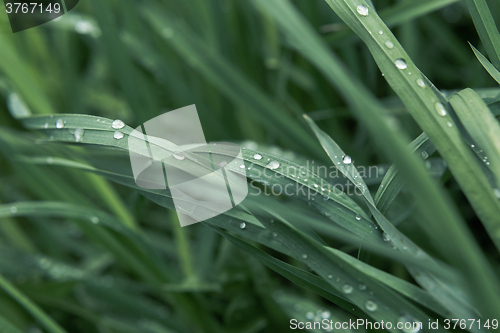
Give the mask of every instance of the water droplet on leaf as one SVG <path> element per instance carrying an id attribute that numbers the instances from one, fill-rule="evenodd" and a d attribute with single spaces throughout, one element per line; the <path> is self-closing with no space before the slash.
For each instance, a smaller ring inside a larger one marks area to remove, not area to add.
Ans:
<path id="1" fill-rule="evenodd" d="M 446 109 L 442 103 L 438 102 L 435 103 L 435 108 L 437 112 L 440 116 L 446 116 L 447 114 Z"/>
<path id="2" fill-rule="evenodd" d="M 395 59 L 395 64 L 397 68 L 402 70 L 407 68 L 407 64 L 405 60 L 401 58 L 400 58 L 396 60 Z"/>
<path id="3" fill-rule="evenodd" d="M 357 11 L 360 15 L 365 16 L 367 16 L 369 13 L 369 8 L 362 4 L 359 4 L 357 7 Z"/>
<path id="4" fill-rule="evenodd" d="M 273 161 L 269 162 L 266 166 L 266 168 L 268 168 L 272 170 L 273 170 L 277 169 L 280 165 L 280 163 L 276 161 Z"/>
<path id="5" fill-rule="evenodd" d="M 371 312 L 376 311 L 378 307 L 376 303 L 375 302 L 371 300 L 367 300 L 365 304 L 365 308 L 369 311 Z"/>
<path id="6" fill-rule="evenodd" d="M 123 121 L 118 119 L 117 119 L 112 122 L 112 128 L 115 129 L 120 129 L 124 127 L 125 125 Z"/>
<path id="7" fill-rule="evenodd" d="M 123 133 L 119 131 L 115 131 L 113 135 L 114 138 L 120 140 L 118 139 L 122 139 L 124 136 L 124 134 Z"/>
<path id="8" fill-rule="evenodd" d="M 342 287 L 342 291 L 346 294 L 348 294 L 352 293 L 353 289 L 353 287 L 352 286 L 348 284 L 344 284 Z"/>
<path id="9" fill-rule="evenodd" d="M 77 142 L 81 142 L 83 139 L 84 129 L 82 128 L 77 128 L 75 131 L 74 135 L 75 137 L 75 141 Z"/>
<path id="10" fill-rule="evenodd" d="M 56 124 L 56 128 L 58 128 L 59 129 L 64 127 L 64 123 L 62 119 L 57 119 Z"/>

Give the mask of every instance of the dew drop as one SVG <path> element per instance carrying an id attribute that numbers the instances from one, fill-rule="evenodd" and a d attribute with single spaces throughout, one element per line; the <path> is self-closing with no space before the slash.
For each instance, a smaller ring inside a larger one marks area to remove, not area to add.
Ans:
<path id="1" fill-rule="evenodd" d="M 244 229 L 246 227 L 246 223 L 245 222 L 241 222 L 239 225 L 240 229 Z"/>
<path id="2" fill-rule="evenodd" d="M 358 213 L 355 218 L 356 220 L 360 221 L 361 219 L 361 217 Z"/>
<path id="3" fill-rule="evenodd" d="M 98 224 L 99 222 L 99 218 L 97 216 L 93 216 L 92 218 L 91 216 L 91 222 L 94 224 Z"/>
<path id="4" fill-rule="evenodd" d="M 385 33 L 381 30 L 380 29 L 378 33 L 381 35 L 382 35 Z"/>
<path id="5" fill-rule="evenodd" d="M 123 121 L 118 119 L 117 119 L 112 122 L 112 128 L 115 129 L 120 129 L 124 127 L 125 125 Z"/>
<path id="6" fill-rule="evenodd" d="M 10 208 L 10 212 L 13 214 L 17 213 L 18 210 L 16 206 L 11 206 Z"/>
<path id="7" fill-rule="evenodd" d="M 83 139 L 84 129 L 82 128 L 77 128 L 75 131 L 74 135 L 75 137 L 75 141 L 77 142 L 81 142 Z"/>
<path id="8" fill-rule="evenodd" d="M 253 157 L 255 160 L 261 160 L 262 158 L 263 157 L 259 154 L 254 154 Z"/>
<path id="9" fill-rule="evenodd" d="M 371 312 L 376 311 L 378 307 L 376 303 L 375 302 L 371 300 L 367 300 L 365 304 L 365 308 L 369 311 Z"/>
<path id="10" fill-rule="evenodd" d="M 332 276 L 331 274 L 327 276 L 328 279 L 332 279 L 333 278 L 333 274 Z"/>
<path id="11" fill-rule="evenodd" d="M 305 254 L 303 254 L 300 256 L 304 259 L 307 259 L 308 257 L 308 255 L 304 253 Z"/>
<path id="12" fill-rule="evenodd" d="M 495 187 L 494 192 L 495 196 L 499 199 L 500 199 L 500 189 L 496 188 Z"/>
<path id="13" fill-rule="evenodd" d="M 348 294 L 352 293 L 353 289 L 353 287 L 352 286 L 348 284 L 344 284 L 342 287 L 342 291 L 346 294 Z"/>
<path id="14" fill-rule="evenodd" d="M 272 235 L 275 239 L 278 235 L 276 232 L 273 232 Z"/>
<path id="15" fill-rule="evenodd" d="M 312 320 L 314 317 L 314 313 L 312 312 L 307 312 L 306 317 L 307 319 Z"/>
<path id="16" fill-rule="evenodd" d="M 316 188 L 318 188 L 318 184 L 314 184 L 312 185 Z"/>
<path id="17" fill-rule="evenodd" d="M 185 156 L 180 152 L 174 152 L 173 155 L 174 158 L 178 160 L 184 160 L 185 158 Z"/>
<path id="18" fill-rule="evenodd" d="M 447 126 L 449 127 L 453 127 L 453 124 L 451 122 L 447 122 Z"/>
<path id="19" fill-rule="evenodd" d="M 385 231 L 383 234 L 383 239 L 385 242 L 389 242 L 391 240 L 389 236 Z"/>
<path id="20" fill-rule="evenodd" d="M 56 124 L 56 128 L 58 128 L 59 129 L 64 127 L 64 123 L 62 119 L 57 119 Z"/>
<path id="21" fill-rule="evenodd" d="M 395 64 L 397 68 L 402 70 L 407 68 L 407 64 L 405 60 L 401 58 L 400 58 L 396 60 L 395 59 Z"/>
<path id="22" fill-rule="evenodd" d="M 437 112 L 440 116 L 446 116 L 447 114 L 446 110 L 443 104 L 439 102 L 436 102 L 435 105 L 434 105 Z"/>
<path id="23" fill-rule="evenodd" d="M 276 161 L 273 161 L 269 162 L 266 166 L 266 168 L 273 170 L 277 169 L 280 165 L 280 163 Z"/>
<path id="24" fill-rule="evenodd" d="M 352 160 L 350 156 L 346 155 L 347 156 L 343 156 L 343 163 L 346 164 L 351 164 L 352 162 Z"/>
<path id="25" fill-rule="evenodd" d="M 421 153 L 421 157 L 424 159 L 426 159 L 430 156 L 429 155 L 426 151 L 422 151 Z"/>
<path id="26" fill-rule="evenodd" d="M 43 127 L 45 129 L 49 128 L 48 127 L 48 123 L 46 122 Z"/>
<path id="27" fill-rule="evenodd" d="M 122 139 L 124 136 L 124 134 L 123 133 L 119 131 L 115 131 L 113 135 L 114 138 L 120 140 L 118 139 Z"/>
<path id="28" fill-rule="evenodd" d="M 243 164 L 239 166 L 241 167 L 240 168 L 244 169 L 245 167 L 245 165 Z"/>
<path id="29" fill-rule="evenodd" d="M 417 85 L 423 88 L 427 87 L 426 86 L 424 81 L 420 78 L 419 77 L 416 81 Z"/>
<path id="30" fill-rule="evenodd" d="M 359 290 L 363 291 L 367 289 L 366 285 L 362 284 L 361 284 L 358 286 Z"/>
<path id="31" fill-rule="evenodd" d="M 364 16 L 368 16 L 369 12 L 368 6 L 367 8 L 365 5 L 361 4 L 360 3 L 357 7 L 357 11 L 360 15 Z"/>
<path id="32" fill-rule="evenodd" d="M 390 41 L 388 39 L 385 43 L 385 46 L 390 49 L 394 48 L 394 44 Z"/>

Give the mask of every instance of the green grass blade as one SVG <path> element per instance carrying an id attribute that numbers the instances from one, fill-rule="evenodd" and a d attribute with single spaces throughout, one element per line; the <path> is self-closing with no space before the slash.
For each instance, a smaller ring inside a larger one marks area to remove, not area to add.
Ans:
<path id="1" fill-rule="evenodd" d="M 500 70 L 500 34 L 494 20 L 487 3 L 486 0 L 466 0 L 467 5 L 475 25 L 477 31 L 492 63 L 497 68 L 495 69 Z"/>
<path id="2" fill-rule="evenodd" d="M 33 302 L 17 289 L 17 288 L 1 275 L 0 276 L 0 288 L 8 294 L 28 312 L 32 315 L 35 320 L 41 325 L 50 333 L 66 333 L 66 331 L 40 308 L 40 307 Z"/>
<path id="3" fill-rule="evenodd" d="M 294 47 L 321 70 L 343 95 L 363 122 L 380 148 L 395 161 L 402 173 L 408 181 L 409 188 L 413 191 L 417 204 L 425 218 L 421 219 L 434 243 L 450 261 L 463 272 L 471 284 L 479 288 L 472 294 L 480 311 L 494 316 L 495 311 L 500 311 L 500 302 L 491 295 L 491 290 L 496 290 L 495 277 L 479 248 L 466 228 L 456 209 L 452 208 L 450 201 L 429 177 L 422 163 L 409 156 L 400 135 L 385 116 L 386 112 L 365 88 L 348 74 L 338 61 L 327 49 L 311 28 L 289 6 L 285 1 L 255 1 L 263 8 L 273 14 Z M 460 134 L 456 128 L 450 128 L 451 118 L 440 116 L 436 109 L 442 101 L 428 88 L 422 87 L 420 73 L 389 30 L 375 13 L 369 11 L 368 16 L 359 15 L 357 7 L 361 3 L 348 0 L 327 0 L 327 2 L 342 20 L 348 24 L 365 42 L 391 86 L 402 99 L 410 112 L 440 151 L 483 221 L 496 221 L 500 215 L 497 211 L 498 202 L 482 202 L 481 187 L 489 187 L 487 179 L 476 167 L 472 154 L 461 140 Z M 441 243 L 443 237 L 455 239 L 459 247 L 460 254 Z M 399 69 L 395 64 L 397 59 L 405 59 L 405 66 L 400 60 L 396 63 L 404 69 Z M 392 43 L 392 48 L 386 46 L 387 40 Z M 439 225 L 432 221 L 440 221 Z M 485 298 L 490 305 L 484 303 Z"/>
<path id="4" fill-rule="evenodd" d="M 339 158 L 336 155 L 343 153 L 339 146 L 308 117 L 304 116 L 320 141 L 323 147 L 334 163 L 341 171 L 347 177 L 360 189 L 372 214 L 391 242 L 395 246 L 407 256 L 411 256 L 418 257 L 424 261 L 428 262 L 429 266 L 436 265 L 432 258 L 403 234 L 397 230 L 391 222 L 389 222 L 385 216 L 381 214 L 376 205 L 369 192 L 364 190 L 367 187 L 357 179 L 356 172 L 352 171 L 357 169 L 350 160 L 348 167 L 340 166 Z M 469 303 L 450 288 L 444 287 L 449 281 L 441 281 L 432 276 L 429 272 L 418 268 L 409 266 L 409 270 L 417 281 L 427 290 L 432 291 L 432 295 L 455 315 L 465 319 L 475 314 L 469 309 Z"/>
<path id="5" fill-rule="evenodd" d="M 469 43 L 475 55 L 482 65 L 487 71 L 491 76 L 496 81 L 500 84 L 500 72 L 485 56 L 476 49 L 473 45 Z"/>
<path id="6" fill-rule="evenodd" d="M 500 191 L 498 187 L 500 183 L 500 125 L 479 95 L 471 89 L 465 89 L 455 94 L 449 99 L 451 104 L 467 131 L 471 136 L 473 141 L 478 147 L 476 148 L 484 150 L 486 156 L 482 159 L 484 163 L 491 172 L 495 175 L 496 181 L 495 193 L 490 194 L 498 199 L 500 196 Z M 500 237 L 498 233 L 494 233 L 496 229 L 490 229 L 490 237 Z M 488 229 L 493 227 L 488 224 L 484 224 Z"/>
<path id="7" fill-rule="evenodd" d="M 403 187 L 405 183 L 402 177 L 398 176 L 398 170 L 393 164 L 387 172 L 378 189 L 374 199 L 378 209 L 382 214 L 386 214 Z M 412 142 L 409 146 L 412 152 L 420 151 L 420 155 L 424 161 L 425 160 L 436 151 L 435 147 L 429 140 L 426 134 L 423 133 Z"/>
<path id="8" fill-rule="evenodd" d="M 405 23 L 416 19 L 443 8 L 459 1 L 460 0 L 421 0 L 419 1 L 402 1 L 398 2 L 394 5 L 379 11 L 379 14 L 388 27 L 397 27 Z M 325 38 L 325 40 L 330 43 L 342 43 L 345 39 L 354 40 L 355 33 L 346 26 L 344 26 L 340 31 Z"/>

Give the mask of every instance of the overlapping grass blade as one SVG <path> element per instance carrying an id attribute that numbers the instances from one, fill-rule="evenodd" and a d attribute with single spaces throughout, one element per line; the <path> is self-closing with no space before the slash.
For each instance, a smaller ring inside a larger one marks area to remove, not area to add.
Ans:
<path id="1" fill-rule="evenodd" d="M 466 0 L 467 6 L 474 22 L 477 31 L 492 63 L 497 68 L 495 69 L 500 70 L 500 34 L 488 6 L 486 0 Z"/>
<path id="2" fill-rule="evenodd" d="M 363 181 L 357 179 L 354 163 L 349 161 L 348 165 L 340 167 L 341 172 L 353 182 L 360 190 L 363 195 L 370 210 L 376 220 L 385 233 L 387 238 L 407 256 L 417 256 L 422 260 L 428 262 L 430 266 L 436 264 L 431 257 L 404 235 L 396 229 L 392 223 L 383 215 L 379 211 L 369 191 L 367 191 Z M 427 290 L 432 291 L 432 295 L 455 315 L 465 319 L 474 315 L 469 306 L 468 302 L 451 288 L 442 286 L 447 285 L 447 281 L 440 281 L 424 270 L 410 266 L 409 270 L 417 281 Z M 320 141 L 323 147 L 332 160 L 334 164 L 338 165 L 345 162 L 339 162 L 338 155 L 343 153 L 339 146 L 310 119 L 306 115 L 306 119 Z"/>
<path id="3" fill-rule="evenodd" d="M 473 45 L 469 43 L 475 55 L 482 65 L 488 72 L 491 76 L 496 81 L 500 84 L 500 72 L 485 56 L 476 49 Z"/>
<path id="4" fill-rule="evenodd" d="M 494 275 L 477 245 L 466 228 L 456 209 L 452 208 L 450 201 L 446 196 L 426 174 L 425 167 L 413 157 L 409 156 L 401 139 L 403 137 L 384 115 L 385 111 L 366 89 L 356 80 L 350 76 L 323 44 L 311 28 L 285 1 L 255 1 L 263 8 L 273 14 L 283 31 L 290 39 L 294 47 L 321 70 L 343 95 L 371 133 L 375 141 L 382 150 L 395 161 L 400 171 L 408 181 L 409 188 L 413 193 L 424 219 L 419 220 L 427 230 L 434 243 L 448 260 L 461 269 L 471 285 L 478 287 L 473 294 L 479 310 L 484 314 L 489 313 L 493 316 L 496 310 L 500 308 L 500 302 L 491 296 L 491 290 L 497 290 Z M 440 151 L 474 207 L 484 224 L 494 225 L 499 216 L 497 207 L 500 203 L 495 198 L 483 194 L 482 189 L 490 187 L 487 180 L 477 167 L 471 153 L 461 139 L 449 116 L 441 116 L 442 102 L 432 91 L 418 80 L 422 80 L 418 71 L 390 31 L 375 13 L 369 11 L 367 16 L 358 13 L 358 6 L 363 4 L 349 0 L 327 0 L 327 2 L 342 20 L 350 26 L 368 46 L 371 52 L 392 88 L 396 91 L 419 124 Z M 441 242 L 443 237 L 452 238 L 461 246 L 452 250 Z M 386 45 L 387 40 L 392 43 L 392 48 Z M 439 225 L 432 221 L 441 221 Z M 485 298 L 490 305 L 486 305 Z"/>
<path id="5" fill-rule="evenodd" d="M 449 99 L 450 103 L 460 119 L 463 125 L 466 129 L 479 149 L 484 150 L 485 156 L 482 160 L 487 167 L 496 176 L 493 182 L 494 188 L 492 189 L 494 197 L 500 197 L 500 191 L 498 187 L 500 186 L 500 125 L 479 95 L 471 89 L 465 89 L 455 94 Z M 500 235 L 492 234 L 494 236 L 500 237 Z"/>

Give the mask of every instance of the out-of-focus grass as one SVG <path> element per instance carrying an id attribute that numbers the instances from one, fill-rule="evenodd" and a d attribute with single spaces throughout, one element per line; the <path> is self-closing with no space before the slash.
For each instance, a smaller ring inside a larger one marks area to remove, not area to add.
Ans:
<path id="1" fill-rule="evenodd" d="M 498 125 L 500 90 L 491 75 L 498 80 L 498 31 L 494 23 L 500 17 L 500 3 L 482 0 L 382 1 L 365 2 L 348 0 L 306 1 L 263 0 L 157 1 L 82 1 L 73 11 L 48 24 L 16 34 L 4 33 L 7 17 L 0 14 L 0 172 L 0 332 L 288 332 L 290 318 L 306 321 L 363 319 L 408 322 L 442 319 L 500 319 L 498 275 L 499 204 Z M 131 177 L 126 140 L 113 139 L 112 119 L 120 119 L 129 125 L 122 130 L 125 136 L 137 126 L 161 113 L 196 103 L 207 141 L 232 141 L 241 143 L 252 194 L 277 187 L 302 185 L 313 197 L 301 194 L 249 196 L 240 207 L 202 223 L 180 229 L 169 193 L 139 189 Z M 321 190 L 328 185 L 345 183 L 349 178 L 365 195 L 337 195 Z M 310 163 L 340 166 L 337 176 L 314 174 Z M 379 175 L 365 177 L 354 171 L 353 167 L 378 165 Z M 466 326 L 470 332 L 494 330 L 490 327 Z M 265 166 L 272 160 L 280 165 L 271 171 Z M 304 174 L 293 174 L 288 170 L 300 167 Z M 75 130 L 83 129 L 83 137 L 76 139 Z M 58 119 L 65 123 L 61 130 L 55 126 Z"/>

